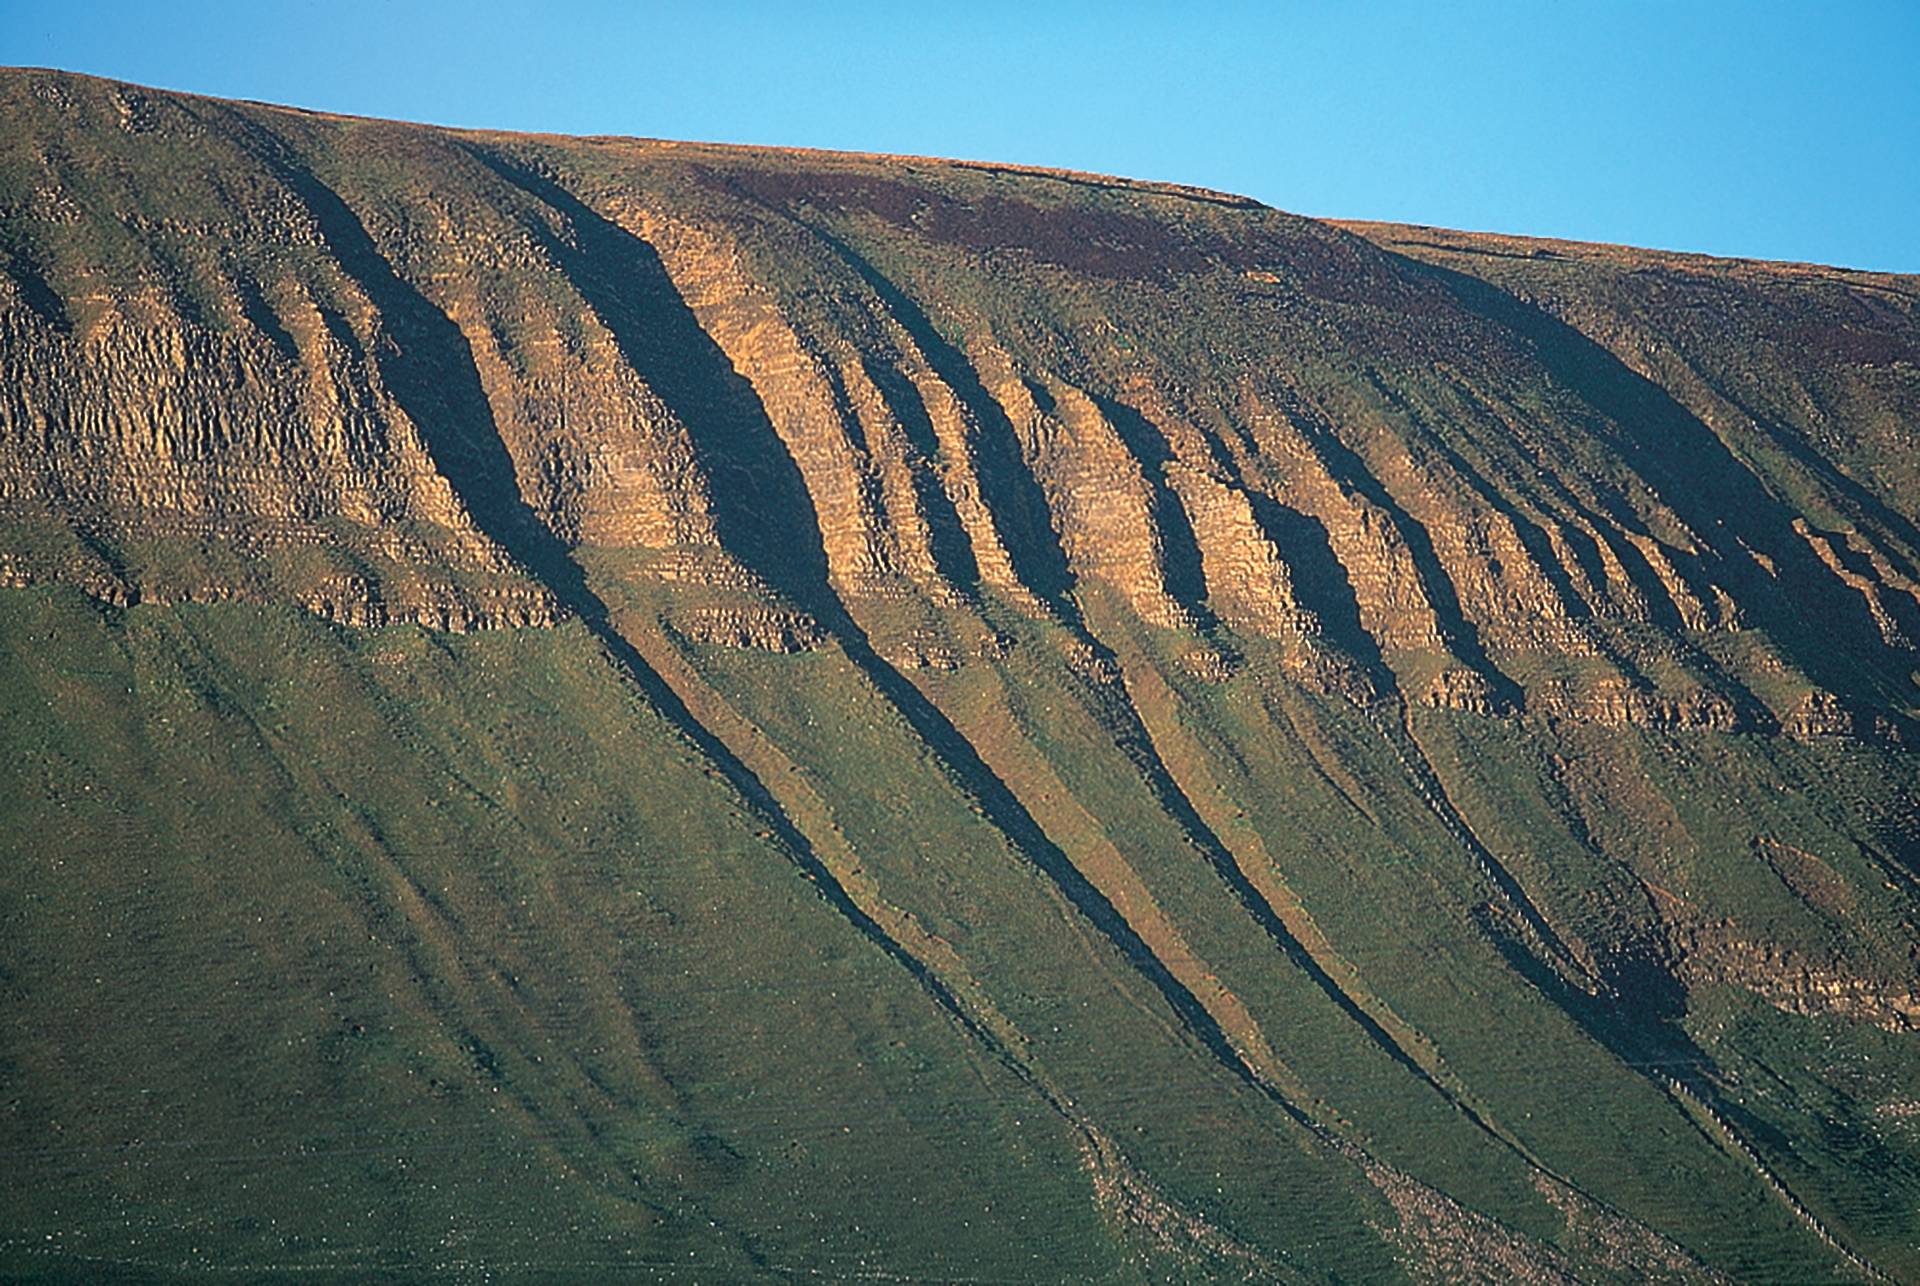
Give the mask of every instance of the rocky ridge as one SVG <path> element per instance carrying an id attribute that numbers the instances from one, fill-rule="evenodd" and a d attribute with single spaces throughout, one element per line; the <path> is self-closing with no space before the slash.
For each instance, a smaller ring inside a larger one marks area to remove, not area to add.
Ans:
<path id="1" fill-rule="evenodd" d="M 78 582 L 109 601 L 284 595 L 347 623 L 405 620 L 466 628 L 547 623 L 557 610 L 492 509 L 556 546 L 642 550 L 642 573 L 686 594 L 690 636 L 784 649 L 809 635 L 793 615 L 886 602 L 933 615 L 987 595 L 1026 613 L 1072 619 L 1082 586 L 1107 585 L 1151 626 L 1203 636 L 1251 635 L 1340 665 L 1440 708 L 1650 726 L 1898 738 L 1910 723 L 1920 600 L 1912 488 L 1882 467 L 1911 431 L 1915 286 L 1901 278 L 1307 221 L 1235 199 L 1068 175 L 623 141 L 576 144 L 336 119 L 172 96 L 51 73 L 8 77 L 6 308 L 0 318 L 0 479 L 9 579 Z M 1778 386 L 1703 368 L 1704 339 L 1779 356 Z M 200 550 L 247 549 L 248 574 L 229 576 Z"/>
<path id="2" fill-rule="evenodd" d="M 1008 1198 L 1061 1221 L 1091 1192 L 1095 1248 L 1139 1269 L 1287 1277 L 1302 1245 L 1335 1277 L 1408 1271 L 1535 1280 L 1906 1271 L 1919 1166 L 1879 1124 L 1916 1021 L 1912 772 L 1919 607 L 1914 279 L 1299 218 L 1224 193 L 971 163 L 444 130 L 193 98 L 50 72 L 0 76 L 0 639 L 19 770 L 8 903 L 31 930 L 0 972 L 55 971 L 24 995 L 57 1027 L 72 951 L 201 948 L 160 913 L 134 935 L 87 936 L 69 906 L 181 894 L 223 944 L 266 920 L 197 881 L 259 879 L 288 924 L 345 923 L 292 998 L 333 1022 L 343 980 L 395 968 L 390 935 L 418 935 L 401 977 L 362 998 L 435 1075 L 338 1050 L 277 1070 L 355 1087 L 400 1120 L 512 1100 L 510 1148 L 534 1136 L 553 1186 L 623 1247 L 673 1245 L 766 1271 L 866 1272 L 867 1195 L 917 1202 L 975 1145 Z M 84 1067 L 113 1026 L 0 1047 L 14 1104 Z M 194 860 L 212 817 L 248 804 L 267 782 L 244 842 Z M 951 1071 L 989 1125 L 917 1117 Z M 961 1271 L 899 1210 L 890 1235 L 942 1273 Z M 341 1183 L 419 1197 L 413 1180 L 360 1167 Z M 716 1008 L 704 970 L 737 969 L 735 1009 Z M 850 1084 L 900 1116 L 840 1118 Z M 812 1258 L 844 1211 L 851 1258 Z M 31 846 L 100 863 L 73 881 Z M 166 999 L 199 978 L 142 971 Z M 838 1207 L 816 1154 L 844 1164 Z M 895 1182 L 895 1143 L 927 1166 Z M 1024 1250 L 994 1230 L 972 1255 Z"/>

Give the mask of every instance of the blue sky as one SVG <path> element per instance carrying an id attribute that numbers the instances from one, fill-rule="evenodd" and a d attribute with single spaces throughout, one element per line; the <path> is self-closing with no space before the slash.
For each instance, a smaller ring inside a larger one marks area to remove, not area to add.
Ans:
<path id="1" fill-rule="evenodd" d="M 1226 188 L 1305 214 L 1387 219 L 1920 273 L 1920 0 L 1631 2 L 1146 4 L 882 3 L 398 3 L 364 0 L 140 3 L 0 0 L 0 63 L 56 66 L 170 88 L 449 124 L 918 153 L 1053 165 Z"/>

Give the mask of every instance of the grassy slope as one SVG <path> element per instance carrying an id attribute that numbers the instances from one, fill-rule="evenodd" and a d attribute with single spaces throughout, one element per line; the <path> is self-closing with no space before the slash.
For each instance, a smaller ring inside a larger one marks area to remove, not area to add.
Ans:
<path id="1" fill-rule="evenodd" d="M 812 892 L 766 829 L 629 688 L 578 627 L 444 637 L 409 628 L 346 631 L 288 611 L 231 606 L 103 611 L 61 591 L 7 595 L 8 811 L 8 1144 L 34 1178 L 9 1225 L 13 1264 L 397 1265 L 678 1259 L 709 1266 L 985 1265 L 1032 1276 L 1038 1246 L 1061 1276 L 1143 1262 L 1100 1218 L 1071 1127 Z M 1768 1192 L 1637 1071 L 1679 1046 L 1595 1019 L 1585 1032 L 1515 979 L 1471 926 L 1474 879 L 1409 791 L 1376 728 L 1249 670 L 1222 688 L 1186 679 L 1138 629 L 1113 636 L 1126 666 L 1157 666 L 1161 697 L 1135 701 L 1173 779 L 1214 781 L 1219 800 L 1194 807 L 1243 860 L 1228 818 L 1251 830 L 1347 971 L 1337 980 L 1487 1118 L 1551 1171 L 1746 1275 L 1817 1275 L 1829 1268 Z M 1038 1067 L 1173 1198 L 1235 1236 L 1333 1268 L 1374 1242 L 1357 1180 L 1210 1061 L 1152 993 L 996 831 L 894 709 L 834 652 L 782 658 L 696 647 L 685 655 L 820 793 L 874 891 L 949 945 Z M 1402 1168 L 1535 1237 L 1558 1231 L 1512 1148 L 1473 1126 L 1257 929 L 1119 745 L 1110 715 L 1040 636 L 937 693 L 945 710 L 1015 728 L 1050 769 L 1018 792 L 1064 788 L 1125 857 L 1160 913 L 1259 1027 L 1306 1109 Z M 1866 1029 L 1780 1015 L 1730 991 L 1684 1016 L 1758 1147 L 1797 1194 L 1897 1264 L 1913 1150 L 1870 1106 L 1904 1081 L 1905 1043 Z M 1562 845 L 1531 742 L 1494 720 L 1427 715 L 1424 742 L 1496 850 L 1513 853 L 1554 918 L 1596 906 L 1575 853 L 1527 871 L 1526 834 Z M 1665 785 L 1691 835 L 1726 834 L 1725 808 L 1831 853 L 1845 836 L 1793 795 L 1755 815 L 1727 774 L 1856 772 L 1840 748 L 1773 751 L 1702 737 L 1684 758 L 1694 784 Z M 1719 906 L 1778 907 L 1777 939 L 1806 911 L 1754 872 L 1749 850 L 1704 844 L 1662 884 Z M 1644 817 L 1646 803 L 1591 789 L 1587 805 Z M 1048 832 L 1095 873 L 1088 837 Z"/>
<path id="2" fill-rule="evenodd" d="M 283 607 L 100 608 L 64 590 L 0 591 L 6 793 L 0 796 L 0 1147 L 27 1176 L 0 1205 L 0 1269 L 87 1275 L 99 1268 L 668 1268 L 701 1273 L 1083 1278 L 1280 1271 L 1371 1280 L 1411 1266 L 1498 1262 L 1463 1227 L 1391 1203 L 1357 1150 L 1564 1254 L 1588 1277 L 1648 1271 L 1563 1211 L 1544 1174 L 1745 1278 L 1811 1281 L 1847 1272 L 1789 1200 L 1896 1275 L 1913 1273 L 1920 1162 L 1912 1040 L 1836 1014 L 1787 1014 L 1733 984 L 1679 971 L 1666 930 L 1786 949 L 1794 959 L 1897 981 L 1911 972 L 1914 757 L 1858 744 L 1482 717 L 1401 700 L 1444 657 L 1366 648 L 1346 570 L 1322 566 L 1308 603 L 1386 695 L 1368 708 L 1303 689 L 1282 646 L 1208 623 L 1234 674 L 1202 683 L 1180 664 L 1196 633 L 1153 628 L 1085 581 L 1038 623 L 985 593 L 957 608 L 854 606 L 840 643 L 791 657 L 687 643 L 658 594 L 625 579 L 621 550 L 569 550 L 611 621 L 472 635 L 335 628 Z M 468 433 L 459 408 L 389 329 L 429 350 L 435 308 L 480 317 L 509 362 L 551 338 L 620 349 L 671 394 L 677 353 L 648 350 L 673 308 L 618 310 L 633 260 L 513 258 L 542 219 L 534 160 L 598 202 L 631 201 L 723 227 L 796 327 L 892 359 L 857 315 L 889 311 L 1007 449 L 971 355 L 998 344 L 1012 365 L 1109 396 L 1150 385 L 1215 432 L 1215 456 L 1286 491 L 1287 462 L 1262 461 L 1238 399 L 1298 395 L 1329 415 L 1328 469 L 1412 530 L 1458 514 L 1393 509 L 1477 489 L 1524 534 L 1640 501 L 1661 432 L 1687 437 L 1711 463 L 1712 406 L 1681 414 L 1539 319 L 1270 211 L 978 169 L 916 175 L 904 216 L 876 163 L 549 141 L 475 139 L 201 104 L 203 167 L 109 130 L 61 178 L 97 217 L 35 225 L 8 270 L 83 315 L 98 277 L 162 282 L 179 318 L 265 349 L 272 308 L 245 317 L 246 285 L 308 292 L 347 372 Z M 1910 710 L 1913 688 L 1872 634 L 1827 635 L 1766 598 L 1744 634 L 1696 638 L 1671 623 L 1590 623 L 1614 662 L 1664 688 L 1778 682 L 1785 709 L 1809 678 Z M 1774 490 L 1830 527 L 1886 519 L 1906 493 L 1883 432 L 1839 455 L 1880 498 L 1809 460 L 1780 421 L 1725 432 Z M 217 220 L 281 184 L 253 148 L 261 120 L 294 142 L 332 243 L 292 247 Z M 902 638 L 930 616 L 958 640 L 996 629 L 1012 647 L 950 673 L 896 671 L 853 637 Z M 273 594 L 312 575 L 190 540 L 107 552 Z M 751 553 L 818 598 L 805 501 Z M 632 646 L 712 741 L 690 742 L 605 651 Z M 1547 966 L 1531 916 L 1608 984 L 1598 1000 Z M 1537 653 L 1493 657 L 1521 685 L 1603 664 Z M 1738 540 L 1781 538 L 1787 511 L 1746 490 Z M 1326 534 L 1296 513 L 1286 554 L 1309 583 Z M 386 575 L 367 555 L 328 549 L 274 555 Z M 1596 287 L 1628 312 L 1653 308 L 1632 280 Z M 1728 661 L 1735 646 L 1781 651 L 1792 666 Z M 1742 396 L 1789 408 L 1791 375 Z M 1045 563 L 1044 517 L 1015 561 Z M 32 173 L 24 128 L 0 159 Z M 745 771 L 782 815 L 742 802 Z M 1122 246 L 1151 226 L 1176 250 Z"/>
<path id="3" fill-rule="evenodd" d="M 362 1269 L 379 1265 L 688 1263 L 729 1276 L 761 1267 L 849 1271 L 877 1247 L 903 1272 L 1029 1275 L 1044 1244 L 1063 1275 L 1112 1272 L 1118 1263 L 1067 1130 L 933 1008 L 910 978 L 844 927 L 683 742 L 635 700 L 578 630 L 441 638 L 402 628 L 355 635 L 289 612 L 238 608 L 139 610 L 112 619 L 62 593 L 8 594 L 3 646 L 10 789 L 5 805 L 6 1151 L 14 1172 L 3 1250 L 9 1271 L 104 1264 Z"/>

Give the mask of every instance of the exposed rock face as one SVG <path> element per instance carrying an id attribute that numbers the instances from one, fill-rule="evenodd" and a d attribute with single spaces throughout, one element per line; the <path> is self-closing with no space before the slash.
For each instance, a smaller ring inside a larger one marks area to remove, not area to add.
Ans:
<path id="1" fill-rule="evenodd" d="M 1892 981 L 1855 977 L 1830 967 L 1822 968 L 1794 958 L 1771 944 L 1727 941 L 1687 963 L 1700 971 L 1699 981 L 1727 982 L 1748 989 L 1784 1011 L 1805 1015 L 1838 1015 L 1898 1032 L 1920 1031 L 1920 986 L 1909 980 Z"/>
<path id="2" fill-rule="evenodd" d="M 1618 675 L 1608 675 L 1589 680 L 1577 689 L 1558 683 L 1546 683 L 1536 690 L 1531 706 L 1551 720 L 1590 724 L 1607 727 L 1639 727 L 1727 732 L 1755 729 L 1752 720 L 1743 718 L 1740 710 L 1724 694 L 1704 689 L 1666 693 L 1635 687 Z"/>
<path id="3" fill-rule="evenodd" d="M 821 637 L 818 627 L 802 615 L 789 611 L 744 608 L 707 608 L 688 613 L 685 621 L 689 636 L 703 643 L 758 649 L 776 653 L 791 653 L 817 646 Z"/>
<path id="4" fill-rule="evenodd" d="M 592 147 L 346 121 L 183 98 L 142 95 L 143 132 L 121 131 L 116 87 L 52 74 L 7 79 L 9 265 L 0 324 L 0 501 L 14 526 L 8 576 L 77 581 L 110 598 L 282 593 L 347 622 L 539 623 L 554 615 L 506 524 L 539 527 L 541 542 L 657 551 L 661 577 L 737 583 L 752 595 L 950 603 L 993 593 L 1030 612 L 1057 613 L 1084 582 L 1109 584 L 1153 627 L 1307 640 L 1394 676 L 1436 707 L 1666 726 L 1733 727 L 1730 691 L 1779 696 L 1765 721 L 1799 735 L 1890 735 L 1909 708 L 1920 595 L 1913 486 L 1886 468 L 1917 402 L 1911 289 L 1871 274 L 1745 265 L 1364 227 L 1349 232 L 1214 195 L 934 164 L 903 184 L 889 162 L 613 142 Z M 1769 355 L 1741 385 L 1648 329 L 1676 312 L 1635 307 L 1649 278 L 1712 301 L 1723 348 Z M 167 585 L 162 567 L 182 542 L 249 547 L 251 577 Z M 1542 659 L 1593 661 L 1612 677 L 1572 697 L 1531 680 Z M 1097 220 L 1127 252 L 1091 251 L 1074 225 Z M 1841 432 L 1882 436 L 1886 450 L 1823 451 Z M 766 629 L 698 627 L 701 637 L 774 643 Z M 156 182 L 188 161 L 211 178 Z"/>
<path id="5" fill-rule="evenodd" d="M 0 72 L 0 469 L 0 683 L 18 834 L 111 859 L 262 841 L 251 903 L 206 893 L 236 869 L 197 859 L 138 867 L 138 884 L 200 909 L 220 949 L 325 914 L 347 927 L 276 981 L 338 1028 L 306 1086 L 346 1087 L 428 1132 L 491 1125 L 622 1246 L 695 1246 L 711 1263 L 786 1275 L 968 1277 L 965 1261 L 890 1262 L 815 1184 L 898 1206 L 1003 1180 L 1038 1227 L 1092 1190 L 1101 1253 L 1141 1277 L 1426 1274 L 1524 1280 L 1912 1272 L 1919 1157 L 1886 1133 L 1912 1115 L 1903 1041 L 1920 1026 L 1913 742 L 1920 654 L 1920 285 L 1910 278 L 1304 219 L 1215 192 L 976 164 L 441 130 L 163 94 L 57 73 Z M 8 866 L 0 979 L 55 1018 L 78 922 L 117 932 L 138 918 L 32 854 Z M 35 1079 L 100 1033 L 0 1045 L 0 1134 L 25 1137 Z M 367 996 L 397 1015 L 377 1054 L 334 1056 L 368 1026 L 335 998 L 369 961 Z M 894 1115 L 820 1129 L 852 1101 L 896 1112 L 919 1186 L 894 1189 Z M 323 1163 L 383 1194 L 413 1182 L 349 1148 Z M 170 913 L 122 941 L 201 961 Z M 532 1263 L 516 1224 L 464 1267 Z M 291 1271 L 349 1264 L 273 1228 Z M 394 1245 L 442 1234 L 408 1206 Z M 122 1160 L 105 1110 L 80 1126 Z M 499 1171 L 516 1218 L 524 1178 Z"/>

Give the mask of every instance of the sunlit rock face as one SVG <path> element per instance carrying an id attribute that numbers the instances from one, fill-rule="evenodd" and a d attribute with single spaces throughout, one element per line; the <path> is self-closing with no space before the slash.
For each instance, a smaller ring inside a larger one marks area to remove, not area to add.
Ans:
<path id="1" fill-rule="evenodd" d="M 1533 1280 L 1912 1275 L 1920 1178 L 1915 717 L 1920 698 L 1920 281 L 1907 277 L 1298 217 L 1215 192 L 975 163 L 441 130 L 160 93 L 61 73 L 0 73 L 0 567 L 10 778 L 2 978 L 18 1017 L 0 1030 L 0 1143 L 40 1178 L 0 1201 L 2 1265 L 425 1268 L 693 1264 L 690 1272 L 1051 1278 L 1493 1275 Z M 250 1215 L 243 1167 L 182 1178 L 128 1154 L 146 1111 L 336 1195 Z M 148 1017 L 154 1084 L 126 1081 L 128 1037 L 75 1018 L 100 1004 Z M 345 1105 L 400 1161 L 296 1143 Z M 450 1137 L 519 1168 L 484 1174 Z"/>

